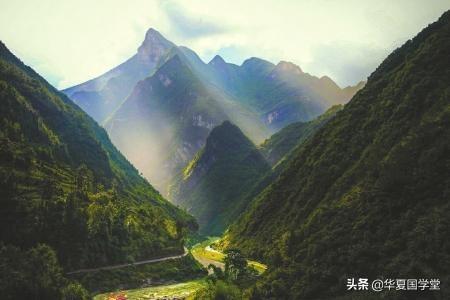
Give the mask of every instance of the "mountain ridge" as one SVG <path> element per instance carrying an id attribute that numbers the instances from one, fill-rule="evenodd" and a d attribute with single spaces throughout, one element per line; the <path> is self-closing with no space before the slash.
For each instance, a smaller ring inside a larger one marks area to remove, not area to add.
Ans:
<path id="1" fill-rule="evenodd" d="M 336 102 L 343 102 L 342 97 L 351 97 L 352 90 L 348 88 L 346 93 L 336 85 L 329 87 L 326 93 L 318 93 L 322 89 L 320 79 L 303 72 L 294 63 L 280 62 L 277 66 L 265 60 L 253 57 L 246 60 L 239 66 L 228 63 L 218 55 L 207 64 L 191 49 L 171 43 L 155 30 L 149 29 L 136 55 L 112 71 L 120 74 L 105 73 L 107 78 L 97 77 L 97 82 L 106 81 L 106 85 L 100 90 L 95 91 L 83 90 L 83 84 L 71 89 L 64 90 L 75 102 L 105 127 L 116 145 L 163 194 L 167 193 L 168 182 L 195 154 L 205 143 L 210 130 L 225 120 L 229 120 L 238 125 L 253 142 L 258 144 L 274 132 L 290 123 L 298 121 L 307 121 L 322 113 L 330 104 L 328 100 L 336 96 Z M 180 71 L 184 78 L 173 83 L 167 74 L 168 64 L 175 69 L 182 66 L 172 64 L 175 56 L 190 70 Z M 143 86 L 150 83 L 149 78 L 161 76 L 165 78 L 166 88 L 174 89 L 178 95 L 160 88 L 157 93 Z M 165 133 L 165 139 L 158 139 L 157 130 Z M 152 113 L 147 107 L 150 102 L 154 104 Z M 178 105 L 184 109 L 170 108 L 170 105 Z M 141 55 L 146 58 L 141 61 L 136 58 Z M 186 98 L 181 94 L 181 90 L 185 90 Z M 137 101 L 137 96 L 146 98 Z M 169 154 L 163 148 L 171 149 Z M 129 108 L 141 104 L 141 107 Z M 133 142 L 138 146 L 132 147 Z"/>
<path id="2" fill-rule="evenodd" d="M 341 111 L 305 143 L 295 150 L 293 159 L 276 181 L 254 199 L 251 207 L 228 231 L 222 245 L 231 248 L 239 248 L 247 255 L 268 260 L 270 270 L 251 292 L 254 299 L 327 298 L 340 296 L 343 300 L 353 298 L 345 292 L 345 279 L 354 277 L 377 278 L 388 275 L 394 278 L 433 277 L 448 278 L 447 265 L 450 246 L 446 237 L 449 233 L 448 214 L 450 210 L 448 199 L 449 191 L 450 108 L 448 100 L 450 72 L 450 11 L 446 11 L 440 19 L 423 30 L 414 38 L 390 54 L 370 76 L 366 85 Z M 448 297 L 448 291 L 443 291 L 435 296 L 444 299 Z M 403 299 L 404 295 L 393 293 L 388 297 Z"/>
<path id="3" fill-rule="evenodd" d="M 3 204 L 0 211 L 2 215 L 1 242 L 26 249 L 40 243 L 48 244 L 55 250 L 64 268 L 74 268 L 123 261 L 133 256 L 137 258 L 157 256 L 162 253 L 182 251 L 182 237 L 189 227 L 195 227 L 195 221 L 184 212 L 170 204 L 150 185 L 112 144 L 106 132 L 90 117 L 79 109 L 71 100 L 54 88 L 35 72 L 14 56 L 4 44 L 0 44 L 0 77 L 2 106 L 0 110 L 2 117 L 0 136 L 2 141 L 0 151 L 0 191 Z M 125 218 L 132 218 L 136 227 L 132 236 L 123 223 Z M 154 244 L 150 247 L 137 247 L 137 243 L 144 245 Z M 104 251 L 89 251 L 96 247 Z M 145 233 L 144 227 L 154 232 Z M 140 237 L 139 243 L 134 237 Z"/>

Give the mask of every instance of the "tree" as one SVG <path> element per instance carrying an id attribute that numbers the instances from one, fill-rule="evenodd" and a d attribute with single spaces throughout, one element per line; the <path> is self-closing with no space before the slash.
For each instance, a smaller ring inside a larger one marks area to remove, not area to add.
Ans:
<path id="1" fill-rule="evenodd" d="M 225 273 L 226 277 L 233 281 L 235 281 L 242 276 L 246 274 L 247 268 L 247 260 L 246 260 L 238 249 L 230 249 L 226 251 L 226 255 L 224 259 L 225 267 Z"/>
<path id="2" fill-rule="evenodd" d="M 62 299 L 65 300 L 87 300 L 89 299 L 89 295 L 87 291 L 78 283 L 72 283 L 63 288 L 62 291 Z"/>

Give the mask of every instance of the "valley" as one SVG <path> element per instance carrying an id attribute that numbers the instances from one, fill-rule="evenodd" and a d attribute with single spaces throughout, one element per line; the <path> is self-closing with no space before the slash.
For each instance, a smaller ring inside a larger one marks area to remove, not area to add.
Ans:
<path id="1" fill-rule="evenodd" d="M 0 41 L 0 288 L 2 299 L 88 300 L 177 299 L 201 300 L 368 299 L 450 299 L 447 284 L 450 280 L 450 30 L 450 9 L 412 36 L 383 59 L 367 78 L 360 75 L 364 59 L 355 60 L 346 69 L 356 84 L 342 87 L 324 73 L 349 60 L 335 48 L 327 58 L 310 54 L 309 60 L 321 58 L 320 64 L 330 64 L 315 76 L 305 71 L 314 61 L 301 66 L 286 60 L 271 61 L 241 52 L 239 65 L 223 57 L 237 58 L 233 46 L 205 51 L 205 45 L 222 40 L 228 33 L 215 27 L 179 18 L 181 22 L 206 25 L 211 30 L 185 39 L 199 42 L 197 52 L 180 44 L 183 35 L 169 30 L 177 44 L 152 27 L 148 28 L 133 55 L 121 54 L 122 62 L 80 83 L 60 90 L 20 59 L 4 42 Z M 377 290 L 366 282 L 379 282 L 385 287 Z M 204 34 L 212 39 L 205 43 Z"/>
<path id="2" fill-rule="evenodd" d="M 202 278 L 188 281 L 174 283 L 162 284 L 129 290 L 120 290 L 97 295 L 93 298 L 96 300 L 111 299 L 117 300 L 122 299 L 136 300 L 147 299 L 194 299 L 195 294 L 200 291 L 208 288 L 208 280 L 207 276 Z M 204 268 L 208 269 L 208 274 L 211 275 L 215 272 L 208 268 L 210 264 L 222 269 L 225 268 L 224 262 L 225 254 L 217 250 L 212 249 L 211 246 L 220 238 L 216 237 L 210 237 L 204 241 L 193 246 L 189 251 L 192 255 Z M 249 260 L 248 265 L 256 270 L 261 275 L 266 271 L 267 266 L 259 262 Z M 162 260 L 173 259 L 175 257 L 170 257 Z M 152 262 L 144 262 L 147 263 L 154 263 Z M 121 268 L 125 266 L 120 266 Z"/>

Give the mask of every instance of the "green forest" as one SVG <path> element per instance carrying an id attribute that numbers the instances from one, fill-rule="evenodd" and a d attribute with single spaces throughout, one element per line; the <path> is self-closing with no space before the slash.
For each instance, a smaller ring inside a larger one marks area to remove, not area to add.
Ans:
<path id="1" fill-rule="evenodd" d="M 197 227 L 195 220 L 185 212 L 168 203 L 136 170 L 111 143 L 105 131 L 77 107 L 65 96 L 46 83 L 41 77 L 11 54 L 5 46 L 0 44 L 0 88 L 1 108 L 0 145 L 1 244 L 3 276 L 7 276 L 8 280 L 2 280 L 2 291 L 12 299 L 32 297 L 43 299 L 61 298 L 59 287 L 64 287 L 66 283 L 62 275 L 66 271 L 161 256 L 174 253 L 182 253 L 183 241 L 188 231 Z M 32 278 L 42 276 L 42 281 L 34 283 Z M 36 268 L 42 272 L 41 276 L 34 274 Z M 11 277 L 10 271 L 19 275 Z"/>
<path id="2" fill-rule="evenodd" d="M 301 298 L 328 298 L 338 295 L 345 296 L 345 279 L 363 274 L 369 278 L 380 276 L 406 276 L 441 277 L 441 281 L 449 281 L 450 246 L 449 205 L 450 88 L 450 13 L 446 12 L 442 17 L 389 56 L 369 78 L 365 88 L 356 94 L 353 99 L 310 139 L 295 150 L 294 159 L 271 185 L 258 195 L 253 204 L 230 229 L 225 238 L 227 247 L 237 247 L 250 256 L 268 262 L 270 271 L 252 290 L 252 298 L 274 298 L 278 299 Z M 401 299 L 410 297 L 399 292 L 389 296 Z M 447 290 L 437 297 L 447 298 Z"/>
<path id="3" fill-rule="evenodd" d="M 148 28 L 144 40 L 132 57 L 102 75 L 60 91 L 18 58 L 0 41 L 0 288 L 1 299 L 126 300 L 151 299 L 221 300 L 306 299 L 340 300 L 385 299 L 450 299 L 450 98 L 450 10 L 442 16 L 389 54 L 365 81 L 342 88 L 328 76 L 316 77 L 293 63 L 282 60 L 277 64 L 253 56 L 239 64 L 227 62 L 218 54 L 205 64 L 203 54 L 168 41 L 156 29 Z M 387 283 L 394 279 L 427 281 L 427 288 L 395 288 Z M 380 280 L 385 287 L 377 292 L 372 284 L 351 292 L 353 279 Z"/>

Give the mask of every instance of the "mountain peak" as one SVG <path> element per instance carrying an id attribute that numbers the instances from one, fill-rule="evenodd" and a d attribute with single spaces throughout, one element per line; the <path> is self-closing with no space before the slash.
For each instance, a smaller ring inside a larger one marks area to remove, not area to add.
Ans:
<path id="1" fill-rule="evenodd" d="M 246 208 L 251 197 L 245 197 L 263 175 L 270 171 L 270 167 L 256 147 L 242 132 L 237 126 L 228 121 L 224 121 L 210 132 L 205 146 L 186 167 L 183 172 L 183 178 L 174 182 L 175 201 L 188 210 L 198 219 L 200 234 L 215 235 L 221 235 L 231 222 Z"/>
<path id="2" fill-rule="evenodd" d="M 281 61 L 277 64 L 276 68 L 281 71 L 285 71 L 297 73 L 298 74 L 302 74 L 303 72 L 301 68 L 297 65 L 291 62 L 285 61 Z"/>
<path id="3" fill-rule="evenodd" d="M 138 49 L 138 57 L 144 62 L 155 62 L 171 48 L 175 46 L 172 42 L 169 41 L 162 35 L 156 30 L 151 28 L 146 31 L 144 42 L 143 42 Z"/>
<path id="4" fill-rule="evenodd" d="M 244 67 L 244 66 L 260 64 L 264 64 L 273 65 L 272 63 L 266 60 L 256 57 L 250 57 L 243 62 L 241 66 Z"/>
<path id="5" fill-rule="evenodd" d="M 256 57 L 251 57 L 243 62 L 241 66 L 241 68 L 247 71 L 252 73 L 254 72 L 260 74 L 265 74 L 269 72 L 273 69 L 274 65 L 270 62 Z"/>
<path id="6" fill-rule="evenodd" d="M 214 58 L 207 64 L 214 66 L 218 66 L 226 64 L 226 61 L 219 55 L 215 55 Z"/>
<path id="7" fill-rule="evenodd" d="M 158 31 L 153 28 L 149 28 L 146 33 L 144 43 L 145 41 L 166 40 L 162 34 Z"/>
<path id="8" fill-rule="evenodd" d="M 207 153 L 211 151 L 216 152 L 220 152 L 224 151 L 231 152 L 235 151 L 249 148 L 254 147 L 252 143 L 244 134 L 239 127 L 227 120 L 226 119 L 223 123 L 215 127 L 211 132 L 207 139 L 206 144 L 205 150 Z"/>

